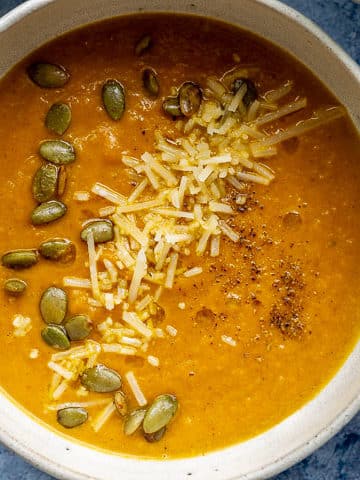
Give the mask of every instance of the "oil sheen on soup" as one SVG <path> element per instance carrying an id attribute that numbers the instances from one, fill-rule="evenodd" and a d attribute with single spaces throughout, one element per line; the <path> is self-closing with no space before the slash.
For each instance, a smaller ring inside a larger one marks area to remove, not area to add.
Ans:
<path id="1" fill-rule="evenodd" d="M 187 16 L 141 15 L 119 18 L 80 29 L 48 43 L 11 70 L 0 82 L 0 129 L 2 166 L 0 225 L 1 266 L 0 379 L 2 389 L 33 416 L 63 434 L 99 448 L 136 456 L 166 458 L 201 454 L 248 439 L 277 424 L 311 399 L 337 373 L 359 336 L 359 175 L 360 155 L 359 138 L 344 108 L 302 64 L 262 39 L 220 22 Z"/>

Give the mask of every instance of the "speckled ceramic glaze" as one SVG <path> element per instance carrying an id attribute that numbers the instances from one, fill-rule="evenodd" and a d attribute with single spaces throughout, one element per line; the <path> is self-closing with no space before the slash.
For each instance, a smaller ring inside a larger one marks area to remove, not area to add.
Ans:
<path id="1" fill-rule="evenodd" d="M 189 459 L 168 461 L 146 461 L 106 454 L 69 441 L 45 428 L 26 414 L 0 393 L 0 440 L 35 465 L 60 479 L 77 480 L 130 480 L 156 479 L 161 480 L 182 480 L 188 478 L 195 480 L 263 480 L 285 469 L 306 456 L 321 445 L 341 428 L 360 408 L 360 347 L 359 343 L 339 373 L 316 398 L 274 428 L 251 440 L 229 448 L 203 456 Z M 289 51 L 310 67 L 347 108 L 360 129 L 360 71 L 358 66 L 318 28 L 299 14 L 280 3 L 270 0 L 193 0 L 189 2 L 174 0 L 30 0 L 0 20 L 0 76 L 19 60 L 40 45 L 63 32 L 86 23 L 120 14 L 139 11 L 171 11 L 207 15 L 235 23 L 267 38 Z"/>

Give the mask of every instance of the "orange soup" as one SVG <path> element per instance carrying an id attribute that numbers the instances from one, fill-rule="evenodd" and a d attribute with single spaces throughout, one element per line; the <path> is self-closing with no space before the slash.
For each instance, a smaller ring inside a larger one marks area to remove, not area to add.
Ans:
<path id="1" fill-rule="evenodd" d="M 358 309 L 360 265 L 359 234 L 360 140 L 344 108 L 301 63 L 264 40 L 226 24 L 204 18 L 160 14 L 123 17 L 85 27 L 50 42 L 12 69 L 0 82 L 0 128 L 2 167 L 0 226 L 1 266 L 0 381 L 3 391 L 35 417 L 57 431 L 95 447 L 139 457 L 168 458 L 196 455 L 243 441 L 274 426 L 314 397 L 339 369 L 358 339 L 360 326 Z"/>

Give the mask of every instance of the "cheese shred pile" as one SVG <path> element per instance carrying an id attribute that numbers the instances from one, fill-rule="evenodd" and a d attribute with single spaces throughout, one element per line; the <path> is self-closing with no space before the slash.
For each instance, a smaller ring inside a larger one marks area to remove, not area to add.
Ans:
<path id="1" fill-rule="evenodd" d="M 260 160 L 276 155 L 279 142 L 307 132 L 343 115 L 343 107 L 333 107 L 314 113 L 312 117 L 270 134 L 264 130 L 270 123 L 307 107 L 307 98 L 299 98 L 284 104 L 283 99 L 292 92 L 293 85 L 290 81 L 246 106 L 243 101 L 246 93 L 246 84 L 233 94 L 229 86 L 235 77 L 248 77 L 253 72 L 238 67 L 220 79 L 208 77 L 200 108 L 195 116 L 175 122 L 179 133 L 175 140 L 163 136 L 161 132 L 155 132 L 155 144 L 152 152 L 145 152 L 137 158 L 124 154 L 121 160 L 135 186 L 128 197 L 99 182 L 92 186 L 91 193 L 110 202 L 108 206 L 100 208 L 98 216 L 110 219 L 114 226 L 114 241 L 96 245 L 93 236 L 88 234 L 89 278 L 65 277 L 64 286 L 89 290 L 89 305 L 106 309 L 108 315 L 97 327 L 101 337 L 100 343 L 88 339 L 83 345 L 64 352 L 55 353 L 48 365 L 54 374 L 51 390 L 51 398 L 56 401 L 84 369 L 94 365 L 101 352 L 125 356 L 143 356 L 155 368 L 159 366 L 159 358 L 146 354 L 153 339 L 177 335 L 176 329 L 169 325 L 164 329 L 160 327 L 165 312 L 157 302 L 164 290 L 171 290 L 179 279 L 202 275 L 201 256 L 219 257 L 224 239 L 237 243 L 241 238 L 231 222 L 238 208 L 245 205 L 248 199 L 249 184 L 269 185 L 274 180 L 274 172 Z M 128 377 L 138 403 L 142 405 L 145 400 L 131 371 Z M 95 421 L 97 430 L 112 413 L 113 409 L 110 404 L 105 406 L 103 414 Z M 199 258 L 199 264 L 187 269 L 182 262 L 189 254 Z M 231 346 L 237 346 L 232 337 L 223 336 L 222 341 Z M 78 200 L 84 201 L 88 198 L 83 192 Z M 78 395 L 87 395 L 80 387 Z"/>

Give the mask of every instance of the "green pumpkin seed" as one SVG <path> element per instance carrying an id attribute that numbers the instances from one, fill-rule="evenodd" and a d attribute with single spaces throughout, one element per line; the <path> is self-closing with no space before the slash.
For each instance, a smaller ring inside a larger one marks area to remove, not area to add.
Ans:
<path id="1" fill-rule="evenodd" d="M 166 97 L 164 101 L 162 106 L 165 113 L 170 116 L 173 117 L 179 117 L 183 115 L 181 109 L 180 110 L 179 98 L 177 97 Z"/>
<path id="2" fill-rule="evenodd" d="M 156 432 L 149 434 L 143 432 L 143 435 L 146 441 L 150 443 L 154 443 L 159 441 L 162 439 L 166 432 L 166 425 Z"/>
<path id="3" fill-rule="evenodd" d="M 63 238 L 54 238 L 46 241 L 41 244 L 39 248 L 39 251 L 42 256 L 47 259 L 57 261 L 64 263 L 69 263 L 75 261 L 76 252 L 75 245 L 70 240 Z"/>
<path id="4" fill-rule="evenodd" d="M 63 135 L 68 128 L 71 122 L 72 113 L 70 108 L 68 104 L 62 103 L 54 103 L 50 108 L 46 116 L 45 122 L 45 126 L 51 131 L 59 135 Z"/>
<path id="5" fill-rule="evenodd" d="M 245 107 L 249 107 L 258 97 L 258 92 L 256 87 L 253 81 L 247 78 L 240 77 L 242 78 L 239 78 L 235 79 L 232 85 L 232 89 L 233 93 L 236 93 L 244 83 L 246 84 L 247 88 L 247 90 L 242 100 L 242 101 L 245 106 Z"/>
<path id="6" fill-rule="evenodd" d="M 67 178 L 66 169 L 64 166 L 60 166 L 58 174 L 58 178 L 57 191 L 58 196 L 60 197 L 63 195 L 65 191 Z"/>
<path id="7" fill-rule="evenodd" d="M 35 84 L 43 88 L 61 88 L 69 81 L 70 77 L 69 73 L 65 69 L 65 68 L 59 65 L 48 63 L 34 63 L 28 67 L 27 71 L 30 78 Z"/>
<path id="8" fill-rule="evenodd" d="M 122 382 L 120 375 L 116 371 L 112 370 L 101 364 L 99 364 L 94 367 L 86 369 L 81 376 L 81 383 L 87 390 L 100 393 L 104 393 L 113 392 L 120 389 Z"/>
<path id="9" fill-rule="evenodd" d="M 144 418 L 143 427 L 145 433 L 150 434 L 158 431 L 168 424 L 176 413 L 178 406 L 177 398 L 173 395 L 165 394 L 157 397 L 152 404 L 148 409 Z"/>
<path id="10" fill-rule="evenodd" d="M 32 249 L 26 250 L 22 250 L 15 250 L 5 253 L 2 257 L 2 265 L 8 268 L 19 269 L 28 268 L 34 265 L 38 262 L 38 252 Z"/>
<path id="11" fill-rule="evenodd" d="M 95 243 L 103 243 L 108 241 L 112 241 L 114 237 L 114 232 L 113 223 L 109 220 L 100 219 L 96 220 L 90 222 L 86 224 L 82 231 L 80 235 L 82 240 L 86 242 L 88 236 L 90 232 L 92 232 Z"/>
<path id="12" fill-rule="evenodd" d="M 158 97 L 159 93 L 159 88 L 160 88 L 157 76 L 155 72 L 151 69 L 145 69 L 143 72 L 142 78 L 143 82 L 143 85 L 145 89 L 151 97 Z"/>
<path id="13" fill-rule="evenodd" d="M 65 291 L 59 288 L 55 287 L 50 287 L 43 292 L 40 302 L 40 312 L 43 319 L 45 323 L 50 324 L 61 324 L 63 321 L 66 315 L 68 303 L 67 295 Z"/>
<path id="14" fill-rule="evenodd" d="M 139 39 L 140 40 L 136 43 L 135 50 L 135 54 L 136 56 L 140 56 L 151 48 L 152 44 L 152 39 L 150 35 L 146 34 Z"/>
<path id="15" fill-rule="evenodd" d="M 157 302 L 152 302 L 149 306 L 149 312 L 151 315 L 152 320 L 155 326 L 160 325 L 163 321 L 165 317 L 166 313 L 163 307 L 158 304 Z"/>
<path id="16" fill-rule="evenodd" d="M 63 327 L 59 325 L 48 325 L 42 330 L 41 335 L 44 341 L 50 346 L 54 348 L 62 350 L 66 350 L 70 348 L 70 342 Z"/>
<path id="17" fill-rule="evenodd" d="M 283 225 L 290 228 L 299 226 L 302 222 L 302 219 L 300 213 L 296 211 L 291 211 L 286 213 L 283 217 L 282 221 Z"/>
<path id="18" fill-rule="evenodd" d="M 34 199 L 39 202 L 45 202 L 55 197 L 56 195 L 58 180 L 58 167 L 50 163 L 46 163 L 39 168 L 36 172 L 33 179 L 32 187 L 32 191 Z"/>
<path id="19" fill-rule="evenodd" d="M 116 121 L 121 119 L 125 110 L 125 94 L 124 89 L 121 83 L 116 80 L 109 80 L 103 85 L 102 92 L 102 98 L 104 107 L 110 118 Z"/>
<path id="20" fill-rule="evenodd" d="M 90 319 L 87 315 L 82 314 L 78 314 L 68 319 L 64 324 L 67 334 L 71 341 L 77 341 L 85 339 L 90 333 L 92 329 L 92 323 Z"/>
<path id="21" fill-rule="evenodd" d="M 128 404 L 127 399 L 123 391 L 119 391 L 115 393 L 114 398 L 114 404 L 119 414 L 123 417 L 127 415 L 128 411 Z"/>
<path id="22" fill-rule="evenodd" d="M 126 417 L 124 422 L 123 429 L 125 435 L 129 436 L 135 433 L 142 424 L 143 421 L 146 413 L 146 409 L 142 408 L 143 409 L 137 409 L 133 411 Z"/>
<path id="23" fill-rule="evenodd" d="M 81 425 L 86 422 L 88 418 L 88 414 L 87 410 L 81 407 L 68 407 L 57 411 L 57 420 L 59 424 L 66 428 L 73 428 Z"/>
<path id="24" fill-rule="evenodd" d="M 25 281 L 21 279 L 15 278 L 11 278 L 7 280 L 6 280 L 4 284 L 4 290 L 10 295 L 14 296 L 18 296 L 22 295 L 25 291 L 27 287 L 27 285 Z"/>
<path id="25" fill-rule="evenodd" d="M 40 143 L 39 152 L 42 158 L 56 165 L 66 165 L 74 162 L 75 158 L 75 152 L 74 148 L 70 143 L 63 140 L 46 140 Z"/>
<path id="26" fill-rule="evenodd" d="M 202 92 L 199 86 L 191 82 L 185 82 L 181 87 L 179 93 L 179 103 L 181 112 L 184 116 L 189 117 L 196 113 L 199 109 L 201 104 L 202 98 Z"/>
<path id="27" fill-rule="evenodd" d="M 40 225 L 52 222 L 60 218 L 65 215 L 67 209 L 66 205 L 61 202 L 57 200 L 51 200 L 41 204 L 32 211 L 31 217 L 31 221 L 33 225 Z"/>

